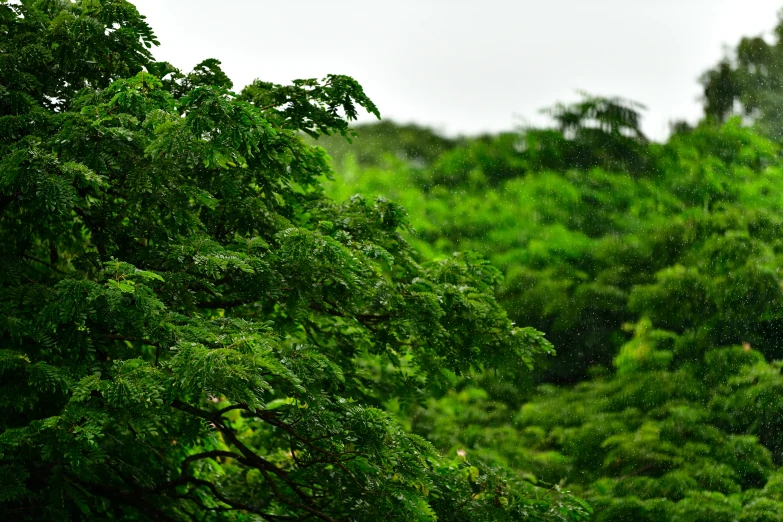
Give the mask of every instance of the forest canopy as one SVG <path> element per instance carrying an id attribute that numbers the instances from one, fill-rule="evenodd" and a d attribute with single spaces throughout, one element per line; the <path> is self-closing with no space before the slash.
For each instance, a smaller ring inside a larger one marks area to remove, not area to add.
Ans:
<path id="1" fill-rule="evenodd" d="M 662 145 L 589 127 L 588 133 L 567 135 L 558 127 L 458 141 L 424 168 L 398 154 L 381 151 L 374 165 L 348 155 L 334 159 L 348 182 L 332 181 L 327 191 L 339 199 L 353 193 L 382 195 L 407 207 L 412 227 L 407 237 L 418 250 L 437 257 L 458 250 L 477 252 L 503 271 L 496 295 L 512 320 L 546 331 L 559 356 L 542 361 L 531 376 L 533 388 L 490 374 L 461 378 L 454 389 L 405 414 L 412 429 L 446 453 L 466 455 L 544 482 L 564 484 L 589 501 L 599 521 L 778 521 L 783 514 L 779 467 L 783 460 L 783 379 L 781 375 L 783 302 L 780 235 L 783 176 L 779 145 L 734 119 L 718 124 L 707 120 L 693 129 L 683 128 Z M 588 169 L 561 165 L 562 156 L 595 140 L 618 143 L 615 153 L 602 146 Z M 643 169 L 618 170 L 630 158 Z"/>
<path id="2" fill-rule="evenodd" d="M 448 138 L 426 128 L 389 122 L 352 125 L 361 112 L 380 118 L 380 110 L 353 77 L 337 74 L 279 84 L 259 80 L 236 87 L 216 59 L 207 57 L 189 73 L 154 59 L 155 33 L 132 3 L 123 0 L 0 2 L 0 399 L 0 510 L 12 520 L 264 521 L 305 520 L 764 522 L 783 521 L 783 345 L 778 337 L 783 325 L 783 166 L 773 90 L 779 44 L 745 39 L 733 54 L 704 75 L 705 116 L 696 126 L 677 124 L 666 143 L 651 142 L 640 132 L 644 106 L 629 100 L 585 94 L 580 102 L 546 108 L 552 126 L 476 137 Z"/>
<path id="3" fill-rule="evenodd" d="M 459 380 L 456 389 L 407 414 L 412 431 L 430 440 L 443 452 L 458 452 L 514 471 L 533 480 L 564 484 L 589 501 L 597 521 L 778 521 L 783 515 L 780 466 L 783 462 L 781 380 L 783 300 L 781 274 L 781 140 L 766 124 L 779 113 L 772 104 L 728 113 L 714 113 L 712 70 L 704 74 L 705 117 L 698 125 L 677 124 L 666 143 L 650 142 L 639 129 L 644 107 L 620 98 L 585 95 L 580 102 L 544 110 L 552 116 L 552 126 L 471 138 L 448 139 L 433 158 L 412 154 L 407 144 L 416 131 L 424 143 L 437 142 L 438 134 L 426 128 L 386 130 L 387 141 L 377 139 L 377 125 L 358 126 L 357 153 L 322 139 L 342 177 L 328 184 L 327 192 L 339 199 L 356 193 L 386 196 L 408 209 L 411 227 L 406 236 L 419 251 L 435 257 L 455 251 L 476 251 L 503 272 L 495 294 L 513 321 L 543 330 L 559 354 L 540 363 L 532 375 L 532 388 L 489 374 Z M 748 38 L 721 65 L 741 75 Z M 752 96 L 751 87 L 738 87 L 738 99 Z"/>

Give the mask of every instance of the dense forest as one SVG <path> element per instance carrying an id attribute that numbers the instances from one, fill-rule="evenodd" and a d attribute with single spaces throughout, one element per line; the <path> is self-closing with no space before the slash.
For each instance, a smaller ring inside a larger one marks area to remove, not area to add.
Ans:
<path id="1" fill-rule="evenodd" d="M 644 107 L 625 98 L 584 95 L 580 102 L 546 109 L 551 126 L 476 137 L 445 137 L 426 128 L 389 122 L 351 125 L 361 112 L 381 116 L 370 97 L 350 75 L 235 86 L 212 57 L 188 73 L 154 59 L 155 33 L 132 4 L 123 0 L 0 2 L 0 507 L 7 520 L 269 521 L 308 520 L 743 522 L 783 522 L 783 119 L 783 19 L 772 41 L 746 37 L 725 59 L 703 74 L 704 116 L 698 124 L 675 123 L 666 143 L 650 142 L 641 130 Z"/>

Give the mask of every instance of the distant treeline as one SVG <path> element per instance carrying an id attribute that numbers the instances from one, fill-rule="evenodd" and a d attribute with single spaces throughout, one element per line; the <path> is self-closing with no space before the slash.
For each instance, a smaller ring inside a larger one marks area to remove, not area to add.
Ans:
<path id="1" fill-rule="evenodd" d="M 461 450 L 492 465 L 508 466 L 532 480 L 568 484 L 592 503 L 598 521 L 780 521 L 783 513 L 783 381 L 778 360 L 783 359 L 783 171 L 777 109 L 783 77 L 783 46 L 746 38 L 736 52 L 704 75 L 705 117 L 695 126 L 677 122 L 665 144 L 648 141 L 640 130 L 641 106 L 623 99 L 586 96 L 579 103 L 551 108 L 552 127 L 449 140 L 429 129 L 385 123 L 355 127 L 358 135 L 351 147 L 334 146 L 330 139 L 318 141 L 332 155 L 336 179 L 326 187 L 337 200 L 356 194 L 389 198 L 406 208 L 412 226 L 406 236 L 424 256 L 450 256 L 453 251 L 477 251 L 504 272 L 496 296 L 515 322 L 540 329 L 553 343 L 558 354 L 536 369 L 534 387 L 498 374 L 476 374 L 461 380 L 456 390 L 429 400 L 426 408 L 400 409 L 400 416 L 417 432 L 451 454 Z"/>

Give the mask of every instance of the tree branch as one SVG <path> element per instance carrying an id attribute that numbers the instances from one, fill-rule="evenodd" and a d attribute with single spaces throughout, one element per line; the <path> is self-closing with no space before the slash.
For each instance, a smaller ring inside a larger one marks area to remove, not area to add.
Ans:
<path id="1" fill-rule="evenodd" d="M 260 456 L 254 452 L 238 439 L 234 431 L 226 426 L 219 415 L 213 414 L 177 400 L 170 403 L 173 408 L 209 421 L 222 433 L 226 441 L 238 449 L 242 456 L 241 463 L 258 469 L 269 485 L 278 500 L 288 505 L 307 512 L 320 519 L 329 522 L 336 522 L 335 519 L 324 513 L 311 504 L 311 497 L 304 492 L 297 483 L 290 478 L 286 472 Z M 270 472 L 283 482 L 301 499 L 303 503 L 295 502 L 283 495 L 271 477 Z"/>

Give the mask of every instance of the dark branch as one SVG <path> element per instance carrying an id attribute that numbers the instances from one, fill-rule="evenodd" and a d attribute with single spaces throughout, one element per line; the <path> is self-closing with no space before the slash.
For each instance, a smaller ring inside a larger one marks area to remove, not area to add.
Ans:
<path id="1" fill-rule="evenodd" d="M 297 483 L 290 478 L 286 472 L 260 456 L 254 452 L 237 437 L 233 430 L 227 427 L 219 415 L 202 410 L 175 399 L 171 406 L 179 410 L 211 422 L 223 435 L 227 442 L 237 448 L 242 455 L 241 463 L 259 470 L 279 501 L 301 510 L 305 511 L 322 520 L 330 522 L 337 522 L 333 518 L 313 506 L 311 497 L 305 493 Z M 270 473 L 274 475 L 288 486 L 302 501 L 301 503 L 292 500 L 283 495 L 270 475 Z"/>

